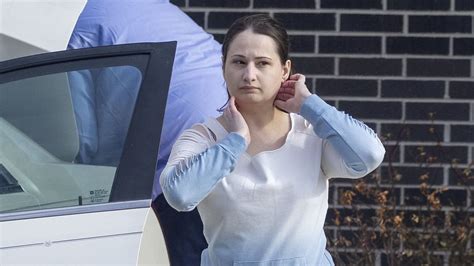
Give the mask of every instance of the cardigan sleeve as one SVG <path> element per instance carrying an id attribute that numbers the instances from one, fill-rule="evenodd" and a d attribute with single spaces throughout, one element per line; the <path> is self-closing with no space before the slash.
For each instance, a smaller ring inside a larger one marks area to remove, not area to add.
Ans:
<path id="1" fill-rule="evenodd" d="M 373 130 L 360 121 L 353 118 L 349 115 L 337 110 L 336 108 L 328 104 L 316 95 L 310 95 L 304 102 L 301 108 L 301 114 L 313 127 L 314 132 L 323 139 L 322 162 L 321 166 L 323 171 L 329 178 L 334 177 L 351 177 L 355 178 L 364 176 L 372 171 L 379 166 L 383 159 L 385 152 L 384 146 Z"/>
<path id="2" fill-rule="evenodd" d="M 164 195 L 169 204 L 178 211 L 191 211 L 209 194 L 217 183 L 225 176 L 232 172 L 239 157 L 246 150 L 247 146 L 244 138 L 236 133 L 231 133 L 215 144 L 211 144 L 211 141 L 196 130 L 192 129 L 185 131 L 178 139 L 172 149 L 169 161 L 160 176 L 160 183 Z"/>

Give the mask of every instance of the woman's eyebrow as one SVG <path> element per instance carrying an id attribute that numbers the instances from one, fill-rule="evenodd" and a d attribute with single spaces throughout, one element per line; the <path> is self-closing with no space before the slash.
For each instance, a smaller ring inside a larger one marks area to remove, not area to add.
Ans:
<path id="1" fill-rule="evenodd" d="M 272 60 L 272 58 L 267 56 L 258 56 L 254 58 L 257 59 L 265 59 Z M 239 54 L 235 54 L 230 56 L 233 57 L 246 58 L 246 56 Z"/>

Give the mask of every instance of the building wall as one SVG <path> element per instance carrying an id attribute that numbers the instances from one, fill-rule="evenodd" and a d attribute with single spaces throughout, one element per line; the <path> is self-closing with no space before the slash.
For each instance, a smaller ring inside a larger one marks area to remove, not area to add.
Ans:
<path id="1" fill-rule="evenodd" d="M 390 196 L 400 208 L 418 206 L 417 196 L 423 198 L 420 194 L 421 175 L 427 174 L 430 189 L 448 187 L 441 197 L 443 217 L 455 208 L 467 208 L 473 215 L 472 172 L 466 171 L 459 176 L 454 169 L 472 169 L 474 158 L 474 0 L 427 0 L 423 1 L 403 0 L 237 0 L 232 1 L 216 0 L 174 0 L 173 2 L 182 8 L 199 24 L 221 41 L 226 30 L 237 17 L 253 13 L 267 13 L 285 23 L 290 35 L 292 59 L 298 71 L 306 75 L 309 88 L 337 107 L 364 121 L 383 137 L 387 150 L 386 160 L 375 175 L 382 178 L 382 184 L 390 184 L 390 176 L 398 180 Z M 333 220 L 336 210 L 343 211 L 346 207 L 342 204 L 343 192 L 354 184 L 345 180 L 333 180 L 331 184 L 330 210 L 327 222 L 328 238 L 335 237 L 337 228 Z M 373 180 L 372 176 L 364 178 L 369 183 Z"/>

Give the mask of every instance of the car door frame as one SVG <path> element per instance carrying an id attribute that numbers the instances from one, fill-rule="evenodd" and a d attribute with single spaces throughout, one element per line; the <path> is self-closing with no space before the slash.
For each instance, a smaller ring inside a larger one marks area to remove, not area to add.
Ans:
<path id="1" fill-rule="evenodd" d="M 109 202 L 104 204 L 77 206 L 53 209 L 6 213 L 0 214 L 0 222 L 24 219 L 106 211 L 144 207 L 149 207 L 151 202 L 151 195 L 166 104 L 177 42 L 172 42 L 127 44 L 54 52 L 36 55 L 0 62 L 0 84 L 26 78 L 62 72 L 73 71 L 94 67 L 98 68 L 102 67 L 123 66 L 124 62 L 128 65 L 137 67 L 142 73 L 142 80 L 120 161 L 115 174 Z"/>

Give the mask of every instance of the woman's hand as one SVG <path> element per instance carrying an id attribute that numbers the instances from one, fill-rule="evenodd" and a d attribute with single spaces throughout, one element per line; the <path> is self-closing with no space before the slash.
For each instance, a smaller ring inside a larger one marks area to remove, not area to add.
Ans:
<path id="1" fill-rule="evenodd" d="M 247 145 L 249 145 L 251 140 L 248 126 L 245 120 L 241 114 L 238 110 L 235 101 L 235 97 L 233 96 L 229 99 L 229 104 L 225 110 L 224 109 L 223 117 L 227 126 L 227 130 L 230 132 L 235 132 L 242 136 L 245 140 Z"/>
<path id="2" fill-rule="evenodd" d="M 283 83 L 278 93 L 274 103 L 275 106 L 287 112 L 292 113 L 299 113 L 302 105 L 306 98 L 310 96 L 311 94 L 305 84 L 305 76 L 301 74 L 295 74 L 288 77 L 290 78 Z"/>

